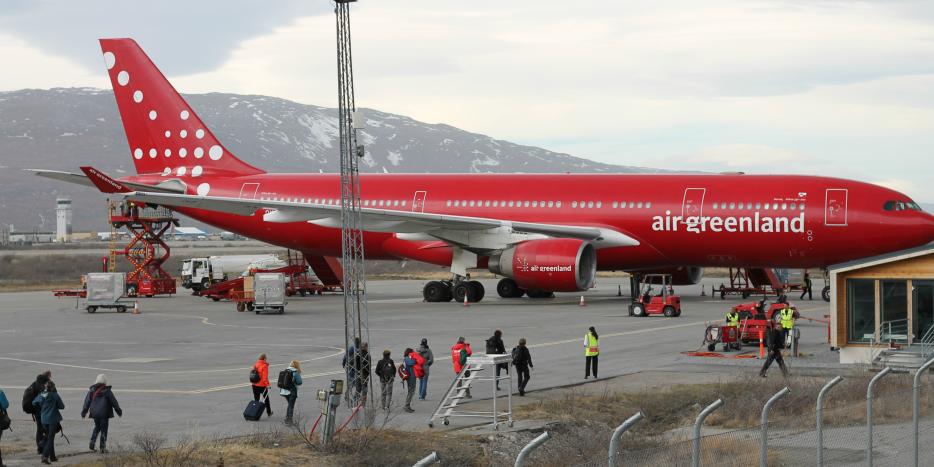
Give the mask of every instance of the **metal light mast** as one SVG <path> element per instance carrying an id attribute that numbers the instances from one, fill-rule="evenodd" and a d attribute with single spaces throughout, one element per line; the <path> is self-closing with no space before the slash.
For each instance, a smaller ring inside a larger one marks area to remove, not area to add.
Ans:
<path id="1" fill-rule="evenodd" d="M 363 127 L 363 118 L 354 118 L 356 114 L 354 95 L 349 10 L 349 3 L 357 0 L 335 0 L 337 48 L 338 94 L 339 98 L 338 117 L 340 152 L 341 217 L 344 310 L 345 314 L 345 339 L 347 386 L 345 399 L 350 407 L 356 407 L 365 402 L 362 398 L 363 394 L 372 392 L 365 385 L 369 385 L 368 364 L 358 357 L 360 352 L 359 343 L 369 342 L 367 304 L 365 290 L 364 248 L 360 205 L 360 186 L 358 166 L 358 158 L 363 156 L 365 148 L 357 146 L 356 129 Z"/>

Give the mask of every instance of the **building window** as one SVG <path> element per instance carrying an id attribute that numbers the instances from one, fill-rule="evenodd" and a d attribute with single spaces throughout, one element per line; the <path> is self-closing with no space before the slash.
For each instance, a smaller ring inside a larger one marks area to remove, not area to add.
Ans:
<path id="1" fill-rule="evenodd" d="M 849 342 L 869 342 L 873 339 L 875 330 L 875 287 L 874 280 L 864 279 L 847 279 L 847 304 L 846 317 Z"/>
<path id="2" fill-rule="evenodd" d="M 905 320 L 908 318 L 907 297 L 907 281 L 901 280 L 883 280 L 880 284 L 880 291 L 882 295 L 880 302 L 880 318 L 882 322 L 901 320 Z"/>

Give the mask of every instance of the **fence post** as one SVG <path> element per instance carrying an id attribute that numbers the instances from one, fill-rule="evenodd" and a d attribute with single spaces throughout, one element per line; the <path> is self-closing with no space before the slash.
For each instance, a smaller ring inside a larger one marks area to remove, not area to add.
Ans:
<path id="1" fill-rule="evenodd" d="M 867 454 L 867 466 L 872 467 L 873 463 L 873 392 L 875 383 L 891 371 L 891 367 L 886 367 L 873 377 L 870 381 L 867 388 Z"/>
<path id="2" fill-rule="evenodd" d="M 917 371 L 914 377 L 913 386 L 913 458 L 915 467 L 919 467 L 919 428 L 920 406 L 920 379 L 923 373 L 927 371 L 930 366 L 934 363 L 934 357 L 923 364 Z"/>
<path id="3" fill-rule="evenodd" d="M 761 413 L 761 424 L 760 459 L 760 467 L 767 467 L 767 448 L 768 426 L 768 414 L 773 404 L 783 397 L 790 393 L 790 389 L 786 386 L 780 390 L 769 399 L 764 406 Z"/>
<path id="4" fill-rule="evenodd" d="M 620 426 L 615 429 L 612 435 L 609 447 L 608 458 L 609 467 L 617 467 L 618 463 L 618 451 L 621 437 L 626 430 L 643 419 L 644 415 L 641 410 L 622 423 Z"/>
<path id="5" fill-rule="evenodd" d="M 551 437 L 547 431 L 532 440 L 524 447 L 522 449 L 518 455 L 515 462 L 515 467 L 523 467 L 525 463 L 526 458 L 531 452 L 542 444 Z"/>
<path id="6" fill-rule="evenodd" d="M 412 467 L 425 467 L 440 461 L 440 457 L 435 450 L 433 452 L 424 458 L 415 463 Z"/>
<path id="7" fill-rule="evenodd" d="M 822 387 L 817 398 L 816 419 L 817 441 L 817 463 L 818 467 L 823 466 L 823 435 L 822 430 L 823 426 L 822 419 L 823 401 L 826 394 L 831 388 L 843 380 L 842 376 L 836 376 Z"/>
<path id="8" fill-rule="evenodd" d="M 700 444 L 701 428 L 704 421 L 710 413 L 711 413 L 723 405 L 722 397 L 718 399 L 703 409 L 696 419 L 694 426 L 693 437 L 692 462 L 692 467 L 699 467 L 700 463 Z"/>

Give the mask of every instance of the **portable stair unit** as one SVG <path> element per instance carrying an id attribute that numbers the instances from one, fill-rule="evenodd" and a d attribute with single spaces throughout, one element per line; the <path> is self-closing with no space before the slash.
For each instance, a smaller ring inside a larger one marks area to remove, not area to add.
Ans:
<path id="1" fill-rule="evenodd" d="M 493 430 L 497 430 L 499 424 L 505 422 L 511 427 L 513 426 L 511 399 L 512 389 L 511 375 L 507 371 L 498 378 L 495 375 L 495 364 L 509 364 L 511 357 L 507 354 L 477 354 L 468 358 L 461 372 L 457 375 L 436 409 L 428 421 L 429 427 L 433 427 L 436 420 L 441 419 L 443 425 L 449 425 L 451 417 L 491 418 Z M 474 395 L 485 386 L 485 382 L 489 383 L 492 394 L 492 411 L 468 411 L 461 407 L 470 389 L 474 389 Z M 499 411 L 497 399 L 501 396 L 500 392 L 506 392 L 506 407 L 504 411 Z M 505 391 L 496 391 L 497 380 L 505 382 Z"/>

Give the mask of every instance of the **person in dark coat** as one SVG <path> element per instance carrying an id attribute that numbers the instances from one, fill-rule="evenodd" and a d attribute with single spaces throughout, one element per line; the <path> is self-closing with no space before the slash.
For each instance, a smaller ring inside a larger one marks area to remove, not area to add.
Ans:
<path id="1" fill-rule="evenodd" d="M 3 390 L 0 388 L 0 413 L 8 414 L 9 402 Z M 0 467 L 4 467 L 2 459 L 2 450 L 0 450 Z M 0 439 L 2 439 L 3 430 L 0 428 Z"/>
<path id="2" fill-rule="evenodd" d="M 803 300 L 805 295 L 807 295 L 809 300 L 813 300 L 812 293 L 812 281 L 810 278 L 809 273 L 806 272 L 803 277 L 802 292 L 800 296 L 799 300 Z"/>
<path id="3" fill-rule="evenodd" d="M 108 435 L 109 423 L 109 419 L 113 418 L 115 411 L 118 416 L 122 417 L 122 411 L 116 398 L 112 392 L 111 386 L 107 385 L 107 380 L 105 374 L 99 374 L 94 385 L 90 387 L 85 399 L 81 413 L 81 418 L 85 418 L 89 413 L 94 422 L 94 428 L 90 440 L 89 448 L 92 452 L 95 451 L 95 444 L 99 433 L 100 436 L 100 449 L 101 453 L 107 453 L 106 444 Z"/>
<path id="4" fill-rule="evenodd" d="M 517 347 L 513 349 L 513 363 L 515 367 L 518 378 L 518 388 L 520 396 L 524 396 L 526 387 L 530 378 L 530 369 L 534 367 L 529 350 L 526 345 L 526 338 L 520 338 Z"/>
<path id="5" fill-rule="evenodd" d="M 55 434 L 58 433 L 62 419 L 61 410 L 65 409 L 64 403 L 58 394 L 54 383 L 50 380 L 45 385 L 42 392 L 33 400 L 33 405 L 39 408 L 40 418 L 44 426 L 46 434 L 46 439 L 42 454 L 42 464 L 49 464 L 58 460 L 56 455 L 54 446 Z"/>
<path id="6" fill-rule="evenodd" d="M 42 454 L 46 439 L 46 432 L 41 420 L 39 408 L 33 405 L 34 400 L 43 390 L 46 384 L 51 378 L 51 370 L 47 370 L 36 377 L 35 381 L 28 386 L 24 391 L 22 407 L 24 412 L 32 417 L 36 425 L 35 441 L 38 454 Z"/>
<path id="7" fill-rule="evenodd" d="M 359 404 L 364 404 L 367 399 L 369 385 L 369 381 L 371 374 L 371 358 L 368 349 L 368 343 L 364 342 L 359 348 L 359 351 L 355 353 L 353 366 L 359 373 L 357 378 L 355 378 L 355 400 Z"/>
<path id="8" fill-rule="evenodd" d="M 766 373 L 773 361 L 776 361 L 781 369 L 783 376 L 788 377 L 788 370 L 783 360 L 781 352 L 784 347 L 784 338 L 780 323 L 776 324 L 774 328 L 769 329 L 766 340 L 768 348 L 768 356 L 765 363 L 760 371 L 759 375 L 765 379 Z"/>
<path id="9" fill-rule="evenodd" d="M 505 354 L 506 352 L 505 346 L 502 337 L 502 330 L 495 330 L 494 334 L 486 342 L 486 354 Z M 495 367 L 496 385 L 496 389 L 500 390 L 499 379 L 502 370 L 505 370 L 508 374 L 508 363 L 503 364 L 497 364 Z"/>
<path id="10" fill-rule="evenodd" d="M 422 366 L 422 377 L 419 378 L 418 387 L 419 400 L 425 400 L 427 397 L 428 379 L 431 365 L 434 363 L 433 353 L 428 344 L 427 338 L 422 338 L 417 351 L 425 361 Z"/>
<path id="11" fill-rule="evenodd" d="M 391 351 L 387 349 L 383 351 L 383 358 L 376 364 L 375 373 L 379 378 L 381 385 L 381 408 L 384 410 L 389 410 L 391 405 L 393 384 L 396 372 L 396 367 L 391 357 Z"/>

